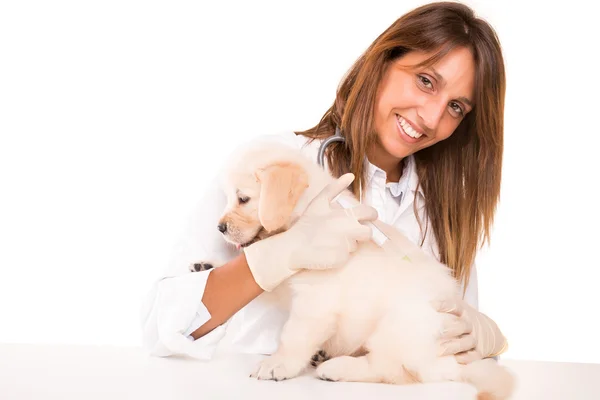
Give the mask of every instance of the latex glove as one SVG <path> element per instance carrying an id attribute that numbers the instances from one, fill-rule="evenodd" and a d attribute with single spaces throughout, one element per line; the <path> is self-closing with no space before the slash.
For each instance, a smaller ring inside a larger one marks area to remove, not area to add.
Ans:
<path id="1" fill-rule="evenodd" d="M 505 352 L 508 347 L 507 341 L 495 322 L 488 317 L 471 306 L 465 301 L 461 299 L 452 302 L 447 301 L 437 304 L 437 311 L 453 314 L 455 318 L 449 319 L 440 335 L 441 355 L 455 355 L 459 363 L 466 364 L 478 359 L 493 357 Z"/>
<path id="2" fill-rule="evenodd" d="M 341 266 L 349 259 L 350 254 L 357 249 L 357 242 L 370 240 L 372 232 L 370 228 L 359 223 L 363 221 L 372 221 L 377 219 L 377 211 L 372 207 L 360 204 L 348 209 L 342 209 L 338 205 L 332 206 L 331 201 L 351 184 L 355 176 L 350 173 L 342 176 L 322 190 L 311 202 L 303 214 L 288 230 L 257 242 L 243 249 L 244 250 L 249 267 L 257 284 L 265 291 L 271 291 L 281 283 L 301 269 L 326 269 Z"/>

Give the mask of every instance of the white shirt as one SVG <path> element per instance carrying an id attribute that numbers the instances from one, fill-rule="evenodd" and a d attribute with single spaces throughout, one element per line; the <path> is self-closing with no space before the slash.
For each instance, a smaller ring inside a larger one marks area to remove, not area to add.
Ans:
<path id="1" fill-rule="evenodd" d="M 281 330 L 288 313 L 276 306 L 267 293 L 263 293 L 240 310 L 224 324 L 197 340 L 189 335 L 210 319 L 210 314 L 201 301 L 207 278 L 211 271 L 190 272 L 188 268 L 191 263 L 203 261 L 227 262 L 237 255 L 236 250 L 227 245 L 216 228 L 217 222 L 225 207 L 227 201 L 216 179 L 196 207 L 189 222 L 189 227 L 181 237 L 165 273 L 157 281 L 145 299 L 142 311 L 143 344 L 152 355 L 159 356 L 182 354 L 202 359 L 210 359 L 218 348 L 235 352 L 259 354 L 270 354 L 276 350 Z M 422 239 L 420 227 L 413 209 L 415 204 L 421 220 L 425 224 L 423 191 L 417 190 L 418 179 L 414 159 L 411 155 L 406 161 L 400 182 L 386 183 L 386 172 L 367 162 L 367 185 L 362 191 L 363 201 L 376 209 L 382 221 L 393 225 L 415 243 L 420 243 Z M 309 143 L 307 138 L 290 132 L 262 137 L 253 141 L 277 141 L 301 150 L 305 155 L 316 162 L 320 140 Z M 478 308 L 478 300 L 476 267 L 472 266 L 470 279 L 464 299 L 473 307 Z M 423 244 L 423 249 L 439 259 L 439 254 L 431 232 Z"/>

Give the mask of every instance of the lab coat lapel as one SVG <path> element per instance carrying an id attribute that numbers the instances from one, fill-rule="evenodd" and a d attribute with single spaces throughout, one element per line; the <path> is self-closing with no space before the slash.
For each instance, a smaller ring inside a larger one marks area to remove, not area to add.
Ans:
<path id="1" fill-rule="evenodd" d="M 424 197 L 421 188 L 417 189 L 418 185 L 418 178 L 414 156 L 409 156 L 407 159 L 407 164 L 404 172 L 408 175 L 406 185 L 402 192 L 401 204 L 394 216 L 392 223 L 397 227 L 400 217 L 406 214 L 410 216 L 414 214 L 413 211 L 414 203 L 417 202 L 417 210 L 421 216 L 421 210 L 424 206 Z"/>

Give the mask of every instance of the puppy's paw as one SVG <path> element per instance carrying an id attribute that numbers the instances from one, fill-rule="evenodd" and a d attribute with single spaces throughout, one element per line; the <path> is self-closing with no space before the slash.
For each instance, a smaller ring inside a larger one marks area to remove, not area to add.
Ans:
<path id="1" fill-rule="evenodd" d="M 347 357 L 337 357 L 328 360 L 319 365 L 316 370 L 316 374 L 319 379 L 329 381 L 345 381 L 349 375 L 350 370 L 347 370 L 353 366 L 349 363 Z"/>
<path id="2" fill-rule="evenodd" d="M 250 376 L 252 378 L 256 378 L 260 380 L 270 380 L 279 381 L 296 377 L 302 372 L 307 363 L 306 361 L 293 358 L 294 357 L 284 357 L 280 355 L 274 354 L 261 362 Z"/>
<path id="3" fill-rule="evenodd" d="M 214 263 L 201 261 L 203 262 L 199 262 L 190 264 L 189 269 L 192 272 L 197 272 L 209 270 L 214 268 Z"/>
<path id="4" fill-rule="evenodd" d="M 310 363 L 313 367 L 317 367 L 325 361 L 329 360 L 330 358 L 328 354 L 324 351 L 320 350 L 312 356 Z"/>

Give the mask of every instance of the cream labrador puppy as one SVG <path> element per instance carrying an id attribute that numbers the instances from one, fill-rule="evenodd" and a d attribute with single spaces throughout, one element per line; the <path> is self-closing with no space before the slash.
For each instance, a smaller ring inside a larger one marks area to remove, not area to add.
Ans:
<path id="1" fill-rule="evenodd" d="M 322 380 L 376 382 L 399 384 L 422 382 L 458 381 L 470 383 L 478 389 L 480 399 L 505 399 L 512 393 L 514 383 L 512 374 L 489 358 L 465 365 L 459 364 L 453 356 L 439 356 L 438 335 L 448 314 L 437 312 L 433 304 L 460 296 L 460 289 L 447 267 L 438 262 L 391 227 L 377 221 L 377 225 L 387 232 L 394 232 L 393 247 L 382 248 L 370 241 L 360 243 L 344 267 L 326 270 L 301 270 L 274 290 L 293 294 L 289 317 L 283 329 L 277 351 L 261 362 L 251 376 L 261 379 L 281 380 L 296 377 L 325 353 L 329 359 L 317 366 L 316 373 Z M 239 248 L 287 229 L 300 216 L 311 200 L 334 178 L 299 151 L 283 145 L 268 144 L 247 148 L 234 155 L 223 178 L 224 189 L 227 196 L 227 205 L 219 222 L 225 240 Z M 357 200 L 348 190 L 339 195 L 356 204 Z M 211 264 L 206 260 L 195 265 Z"/>

